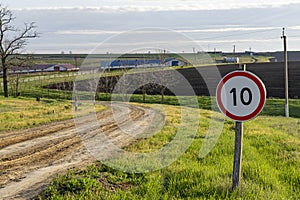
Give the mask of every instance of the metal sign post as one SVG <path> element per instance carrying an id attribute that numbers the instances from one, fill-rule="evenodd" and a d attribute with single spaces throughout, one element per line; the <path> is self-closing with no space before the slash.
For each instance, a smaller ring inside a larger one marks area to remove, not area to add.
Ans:
<path id="1" fill-rule="evenodd" d="M 234 159 L 233 167 L 232 182 L 232 189 L 238 187 L 241 179 L 242 163 L 242 158 L 243 134 L 243 122 L 238 122 L 237 120 L 236 125 L 235 140 Z"/>
<path id="2" fill-rule="evenodd" d="M 262 81 L 255 75 L 249 72 L 238 70 L 230 73 L 224 76 L 217 86 L 216 95 L 217 104 L 221 112 L 226 116 L 236 121 L 235 141 L 234 160 L 233 166 L 232 185 L 233 190 L 240 185 L 242 164 L 242 157 L 243 135 L 243 121 L 251 120 L 257 116 L 262 110 L 265 104 L 266 98 L 266 90 L 264 85 Z M 245 71 L 245 65 L 244 68 Z"/>
<path id="3" fill-rule="evenodd" d="M 243 139 L 243 122 L 237 121 L 236 120 L 235 137 L 234 158 L 233 166 L 232 181 L 232 188 L 233 190 L 237 187 L 239 186 L 241 178 L 242 168 L 242 157 Z M 246 65 L 244 64 L 243 66 L 239 66 L 239 67 L 241 70 L 246 71 Z"/>

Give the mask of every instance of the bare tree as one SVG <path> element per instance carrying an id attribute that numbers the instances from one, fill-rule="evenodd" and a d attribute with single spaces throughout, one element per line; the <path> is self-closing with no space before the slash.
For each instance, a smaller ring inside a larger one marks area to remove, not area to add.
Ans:
<path id="1" fill-rule="evenodd" d="M 140 80 L 140 82 L 139 82 L 141 86 L 140 88 L 142 95 L 143 98 L 142 99 L 143 103 L 146 103 L 146 96 L 148 92 L 148 95 L 151 91 L 153 85 L 151 81 L 152 73 L 150 72 L 146 72 L 144 69 L 144 72 L 143 72 L 138 75 Z"/>
<path id="2" fill-rule="evenodd" d="M 87 91 L 93 94 L 94 94 L 94 95 L 95 101 L 98 97 L 98 90 L 99 78 L 96 76 L 92 77 L 91 79 L 87 80 L 87 84 L 88 86 Z M 94 100 L 94 99 L 90 99 L 93 100 Z"/>
<path id="3" fill-rule="evenodd" d="M 14 76 L 10 76 L 10 79 L 9 79 L 11 83 L 10 86 L 11 84 L 12 93 L 13 91 L 13 96 L 15 97 L 19 96 L 19 88 L 20 80 L 21 76 L 20 73 L 16 73 Z"/>
<path id="4" fill-rule="evenodd" d="M 114 93 L 114 97 L 119 96 L 118 100 L 120 100 L 127 101 L 128 93 L 129 89 L 130 91 L 131 81 L 131 76 L 127 74 L 127 70 L 126 68 L 122 68 L 121 71 L 122 71 L 121 73 L 122 75 L 117 78 L 117 83 L 116 81 L 115 87 L 113 93 Z"/>
<path id="5" fill-rule="evenodd" d="M 15 68 L 15 72 L 8 78 L 8 82 L 10 83 L 11 87 L 11 92 L 14 97 L 16 97 L 20 95 L 20 90 L 19 92 L 20 87 L 20 83 L 21 79 L 23 79 L 23 83 L 24 82 L 24 78 L 22 78 L 22 74 L 22 69 L 25 68 L 29 69 L 32 64 L 31 62 L 32 58 L 33 57 L 29 54 L 23 54 L 22 56 L 18 55 L 19 56 L 10 56 L 13 57 L 12 61 L 9 63 L 13 66 L 19 66 Z"/>
<path id="6" fill-rule="evenodd" d="M 0 3 L 0 52 L 1 66 L 3 73 L 3 80 L 4 96 L 8 98 L 8 70 L 12 65 L 13 60 L 14 61 L 15 57 L 19 55 L 27 44 L 28 39 L 39 37 L 38 36 L 37 32 L 33 30 L 37 27 L 34 22 L 24 24 L 24 28 L 20 30 L 12 25 L 12 23 L 15 19 L 11 11 L 7 7 L 3 7 Z"/>
<path id="7" fill-rule="evenodd" d="M 98 85 L 98 86 L 97 90 L 99 91 L 103 91 L 105 93 L 106 99 L 107 101 L 109 98 L 109 94 L 110 96 L 114 88 L 115 83 L 116 83 L 118 78 L 117 77 L 104 75 L 104 77 L 100 78 Z"/>
<path id="8" fill-rule="evenodd" d="M 153 73 L 154 77 L 155 75 L 155 83 L 153 86 L 156 91 L 156 88 L 159 92 L 161 96 L 161 103 L 163 104 L 165 100 L 165 94 L 167 90 L 170 90 L 172 93 L 172 90 L 176 88 L 177 84 L 181 83 L 180 82 L 180 77 L 176 71 L 174 71 L 166 67 L 164 67 Z"/>

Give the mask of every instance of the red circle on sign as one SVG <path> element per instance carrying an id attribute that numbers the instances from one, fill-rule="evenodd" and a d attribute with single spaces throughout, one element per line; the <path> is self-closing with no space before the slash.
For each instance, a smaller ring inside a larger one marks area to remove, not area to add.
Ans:
<path id="1" fill-rule="evenodd" d="M 216 94 L 217 104 L 221 112 L 226 116 L 236 121 L 246 121 L 255 118 L 262 110 L 265 104 L 266 98 L 266 91 L 265 87 L 263 83 L 257 76 L 250 72 L 244 71 L 235 71 L 228 74 L 224 77 L 222 78 L 217 87 Z M 247 78 L 251 80 L 255 83 L 259 90 L 260 97 L 259 103 L 256 109 L 251 113 L 247 115 L 243 116 L 238 116 L 234 114 L 233 114 L 227 110 L 226 109 L 222 101 L 221 96 L 221 92 L 224 85 L 230 79 L 238 76 Z"/>

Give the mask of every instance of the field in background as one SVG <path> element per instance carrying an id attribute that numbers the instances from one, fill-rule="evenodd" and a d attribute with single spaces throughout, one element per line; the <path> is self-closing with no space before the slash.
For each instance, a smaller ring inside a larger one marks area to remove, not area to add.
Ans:
<path id="1" fill-rule="evenodd" d="M 197 59 L 200 59 L 206 52 L 201 52 L 199 53 L 155 53 L 147 54 L 149 53 L 141 54 L 142 53 L 136 54 L 89 54 L 91 55 L 85 54 L 37 54 L 31 55 L 32 57 L 30 64 L 63 64 L 67 63 L 79 67 L 83 62 L 87 58 L 97 60 L 101 60 L 124 59 L 152 59 L 175 58 L 184 58 L 196 63 Z M 215 53 L 211 52 L 206 55 L 211 56 L 211 61 L 221 60 L 225 57 L 239 57 L 241 63 L 264 62 L 269 62 L 269 60 L 273 56 L 261 54 L 251 55 L 244 53 L 235 53 L 237 54 L 229 53 Z M 210 62 L 206 64 L 211 64 Z M 100 63 L 97 64 L 100 65 Z"/>
<path id="2" fill-rule="evenodd" d="M 90 82 L 95 82 L 97 78 L 102 77 L 102 86 L 100 83 L 98 86 L 99 91 L 107 91 L 105 96 L 109 96 L 119 76 L 125 73 L 130 74 L 131 80 L 135 78 L 133 75 L 137 73 L 137 71 L 132 72 L 125 69 L 121 69 L 117 70 L 107 71 L 103 73 L 94 74 L 94 71 L 89 71 L 50 73 L 24 74 L 20 75 L 11 75 L 9 78 L 9 92 L 11 96 L 39 97 L 59 99 L 71 99 L 72 95 L 73 80 L 90 80 Z M 205 79 L 200 75 L 212 69 L 218 69 L 221 76 L 222 76 L 234 70 L 238 69 L 239 64 L 228 64 L 226 65 L 220 65 L 215 68 L 211 68 L 211 66 L 193 67 L 176 69 L 172 68 L 163 69 L 151 68 L 140 71 L 143 73 L 148 71 L 159 74 L 166 71 L 166 76 L 170 76 L 177 71 L 187 79 L 194 90 L 196 95 L 201 96 L 209 96 L 206 83 L 208 81 L 213 90 L 221 78 L 216 73 L 212 73 Z M 284 98 L 284 66 L 282 62 L 275 62 L 273 63 L 255 63 L 247 64 L 247 70 L 254 73 L 262 79 L 266 86 L 267 92 L 267 96 L 270 98 Z M 300 85 L 299 81 L 300 73 L 299 62 L 289 62 L 289 97 L 295 99 L 299 98 Z M 0 82 L 0 95 L 3 94 L 3 89 L 2 82 Z M 180 82 L 176 82 L 176 88 L 180 89 Z M 188 93 L 186 90 L 186 96 L 195 94 L 193 93 Z M 96 94 L 97 97 L 101 94 Z M 168 95 L 167 90 L 165 94 Z M 51 85 L 51 87 L 45 87 Z M 102 99 L 100 96 L 98 99 Z M 184 88 L 182 91 L 185 92 Z"/>

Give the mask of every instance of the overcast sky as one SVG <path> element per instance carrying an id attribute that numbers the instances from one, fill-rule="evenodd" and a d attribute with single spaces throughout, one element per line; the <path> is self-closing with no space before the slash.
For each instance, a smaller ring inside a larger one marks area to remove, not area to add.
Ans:
<path id="1" fill-rule="evenodd" d="M 8 6 L 13 12 L 16 17 L 15 23 L 19 26 L 24 22 L 36 21 L 41 37 L 30 41 L 27 50 L 37 53 L 60 53 L 61 51 L 77 53 L 88 53 L 95 49 L 100 53 L 112 52 L 117 53 L 129 52 L 135 49 L 160 48 L 180 52 L 203 51 L 211 51 L 215 49 L 219 51 L 232 51 L 234 45 L 237 51 L 251 50 L 256 51 L 282 51 L 282 41 L 280 37 L 282 33 L 282 27 L 286 27 L 286 33 L 288 37 L 288 50 L 300 50 L 300 0 L 276 0 L 268 1 L 254 0 L 250 1 L 216 0 L 206 0 L 202 1 L 184 0 L 154 1 L 138 0 L 90 0 L 86 1 L 76 0 L 2 0 L 2 6 Z"/>

